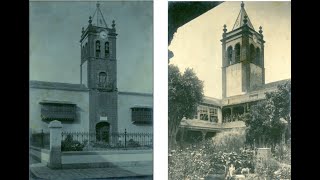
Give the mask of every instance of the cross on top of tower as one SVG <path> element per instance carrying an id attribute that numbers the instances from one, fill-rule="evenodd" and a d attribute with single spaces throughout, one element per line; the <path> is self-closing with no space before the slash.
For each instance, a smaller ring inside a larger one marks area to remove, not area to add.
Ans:
<path id="1" fill-rule="evenodd" d="M 254 28 L 245 9 L 244 7 L 244 3 L 242 1 L 241 4 L 241 8 L 238 16 L 236 20 L 232 30 L 239 28 L 245 25 L 246 24 L 251 28 L 254 30 Z"/>
<path id="2" fill-rule="evenodd" d="M 106 23 L 102 13 L 100 9 L 100 5 L 99 1 L 97 1 L 96 6 L 97 7 L 92 17 L 92 22 L 93 26 L 102 27 L 107 28 L 108 27 Z"/>

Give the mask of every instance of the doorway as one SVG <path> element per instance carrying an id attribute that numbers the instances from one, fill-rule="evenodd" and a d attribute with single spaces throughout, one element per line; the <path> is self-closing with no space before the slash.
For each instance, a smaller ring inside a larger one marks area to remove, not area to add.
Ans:
<path id="1" fill-rule="evenodd" d="M 110 135 L 109 136 L 110 128 L 110 124 L 107 122 L 100 122 L 96 124 L 96 140 L 102 142 L 109 143 Z"/>

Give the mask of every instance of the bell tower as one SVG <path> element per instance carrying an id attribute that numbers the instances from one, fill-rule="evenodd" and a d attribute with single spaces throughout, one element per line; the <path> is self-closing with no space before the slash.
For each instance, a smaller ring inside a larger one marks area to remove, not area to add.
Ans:
<path id="1" fill-rule="evenodd" d="M 264 42 L 262 32 L 262 26 L 259 27 L 259 32 L 256 32 L 252 24 L 244 7 L 244 3 L 242 1 L 240 11 L 235 23 L 232 29 L 232 31 L 228 32 L 227 31 L 226 25 L 224 25 L 223 33 L 221 43 L 222 41 L 222 97 L 224 98 L 237 95 L 245 94 L 256 88 L 265 84 L 264 54 Z"/>
<path id="2" fill-rule="evenodd" d="M 108 26 L 100 9 L 100 4 L 96 3 L 96 9 L 92 17 L 90 15 L 87 27 L 83 27 L 80 41 L 81 47 L 80 79 L 80 83 L 89 88 L 89 131 L 96 131 L 96 124 L 100 122 L 102 119 L 108 123 L 110 128 L 110 132 L 114 132 L 117 131 L 117 71 L 116 48 L 116 35 L 115 22 L 113 19 L 111 27 Z"/>

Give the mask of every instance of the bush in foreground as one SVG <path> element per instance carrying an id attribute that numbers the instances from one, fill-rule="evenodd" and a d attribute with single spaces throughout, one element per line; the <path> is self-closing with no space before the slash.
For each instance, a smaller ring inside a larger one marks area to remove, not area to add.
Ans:
<path id="1" fill-rule="evenodd" d="M 178 148 L 175 150 L 171 150 L 169 153 L 169 179 L 172 180 L 198 179 L 205 178 L 211 172 L 210 155 L 209 151 L 210 147 L 211 146 L 207 143 L 200 143 L 195 145 L 191 145 L 186 148 Z"/>
<path id="2" fill-rule="evenodd" d="M 215 147 L 215 150 L 218 151 L 226 152 L 230 153 L 231 152 L 235 152 L 240 153 L 241 150 L 239 150 L 245 146 L 246 137 L 245 139 L 245 130 L 243 129 L 233 129 L 231 130 L 225 131 L 218 133 L 217 134 L 214 138 L 213 136 L 212 142 Z"/>
<path id="3" fill-rule="evenodd" d="M 67 135 L 66 139 L 61 142 L 61 150 L 64 151 L 82 151 L 85 145 L 79 142 L 80 141 L 73 140 L 72 135 Z"/>

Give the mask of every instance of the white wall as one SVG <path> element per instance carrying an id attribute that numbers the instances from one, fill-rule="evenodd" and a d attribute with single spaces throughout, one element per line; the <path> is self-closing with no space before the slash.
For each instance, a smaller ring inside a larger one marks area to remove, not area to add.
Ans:
<path id="1" fill-rule="evenodd" d="M 242 89 L 242 63 L 238 63 L 227 67 L 226 72 L 226 95 L 227 97 L 237 95 L 243 94 Z"/>
<path id="2" fill-rule="evenodd" d="M 250 66 L 250 88 L 253 88 L 257 86 L 261 86 L 262 84 L 262 68 L 251 63 Z"/>
<path id="3" fill-rule="evenodd" d="M 31 129 L 31 131 L 41 131 L 41 129 L 48 131 L 48 127 L 49 121 L 43 121 L 40 116 L 41 114 L 41 105 L 38 103 L 44 100 L 61 101 L 67 101 L 76 104 L 77 108 L 77 116 L 76 120 L 72 121 L 62 121 L 63 126 L 62 131 L 84 131 L 89 132 L 89 93 L 85 91 L 70 91 L 64 90 L 46 89 L 30 88 L 29 105 L 30 105 L 29 113 L 30 111 L 29 118 L 29 126 Z"/>
<path id="4" fill-rule="evenodd" d="M 153 126 L 152 124 L 144 125 L 137 124 L 133 124 L 131 120 L 131 110 L 130 108 L 137 106 L 146 106 L 153 107 L 153 99 L 152 95 L 146 96 L 146 95 L 126 94 L 120 93 L 118 97 L 118 131 L 123 133 L 126 128 L 128 133 L 129 132 L 143 132 L 152 133 L 153 131 Z"/>
<path id="5" fill-rule="evenodd" d="M 82 75 L 81 79 L 82 77 L 81 82 L 81 84 L 84 84 L 87 88 L 88 86 L 88 74 L 87 69 L 88 71 L 87 67 L 88 69 L 87 65 L 88 67 L 88 63 L 86 60 L 81 66 L 81 74 L 82 72 L 81 77 Z"/>

